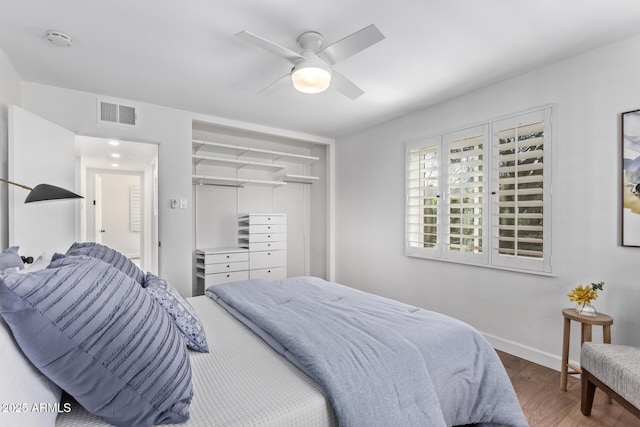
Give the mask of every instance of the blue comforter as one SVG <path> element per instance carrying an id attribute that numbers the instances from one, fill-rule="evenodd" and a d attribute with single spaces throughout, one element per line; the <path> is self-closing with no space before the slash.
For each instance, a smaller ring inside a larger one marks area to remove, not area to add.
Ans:
<path id="1" fill-rule="evenodd" d="M 207 289 L 206 294 L 217 301 L 322 386 L 332 405 L 341 426 L 447 426 L 471 424 L 502 426 L 528 426 L 509 379 L 496 353 L 484 338 L 469 325 L 446 316 L 312 277 L 299 277 L 273 282 L 258 280 L 243 281 L 213 286 Z"/>

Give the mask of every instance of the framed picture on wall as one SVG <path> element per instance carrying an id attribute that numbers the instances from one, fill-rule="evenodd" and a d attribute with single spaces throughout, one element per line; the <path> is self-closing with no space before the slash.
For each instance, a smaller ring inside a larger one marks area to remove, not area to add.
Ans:
<path id="1" fill-rule="evenodd" d="M 622 195 L 622 219 L 621 242 L 623 246 L 631 246 L 640 247 L 640 109 L 622 113 L 622 165 L 621 169 L 622 173 L 621 179 Z"/>

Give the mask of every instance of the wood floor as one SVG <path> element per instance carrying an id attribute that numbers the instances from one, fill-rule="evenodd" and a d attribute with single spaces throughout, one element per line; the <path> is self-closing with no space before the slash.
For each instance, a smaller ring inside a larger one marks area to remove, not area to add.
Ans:
<path id="1" fill-rule="evenodd" d="M 598 389 L 595 396 L 592 412 L 589 417 L 585 417 L 580 410 L 580 402 L 581 386 L 579 378 L 570 377 L 566 393 L 559 389 L 560 373 L 556 371 L 533 363 L 509 354 L 497 351 L 512 382 L 525 415 L 531 427 L 553 427 L 557 426 L 566 427 L 640 427 L 640 420 L 614 401 L 611 405 L 606 403 L 604 393 Z"/>

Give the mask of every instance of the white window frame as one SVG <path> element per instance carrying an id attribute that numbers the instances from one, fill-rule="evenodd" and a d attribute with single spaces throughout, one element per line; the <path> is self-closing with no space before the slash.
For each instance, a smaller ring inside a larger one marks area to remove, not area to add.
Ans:
<path id="1" fill-rule="evenodd" d="M 405 143 L 405 255 L 409 256 L 537 274 L 553 275 L 552 252 L 555 246 L 553 232 L 554 225 L 552 184 L 554 144 L 554 105 L 539 108 L 492 120 L 481 124 L 410 141 Z M 499 132 L 511 126 L 520 126 L 537 121 L 544 122 L 543 171 L 543 254 L 541 258 L 502 255 L 498 253 L 499 206 L 498 161 Z M 469 137 L 475 135 L 483 135 L 484 140 L 483 145 L 482 232 L 482 249 L 474 253 L 450 251 L 447 244 L 448 230 L 450 223 L 448 205 L 452 195 L 448 193 L 449 173 L 448 154 L 449 142 Z M 437 147 L 439 169 L 438 173 L 437 220 L 437 244 L 432 248 L 420 247 L 419 242 L 415 242 L 416 230 L 420 230 L 418 220 L 415 216 L 415 170 L 411 176 L 411 152 L 424 147 Z M 410 205 L 413 199 L 413 211 Z"/>
<path id="2" fill-rule="evenodd" d="M 436 136 L 410 142 L 406 144 L 406 165 L 407 177 L 405 180 L 406 206 L 405 225 L 405 252 L 407 256 L 427 258 L 442 258 L 442 243 L 441 229 L 442 225 L 440 212 L 442 205 L 443 180 L 441 178 L 442 152 L 441 148 L 442 144 L 442 140 L 441 136 Z M 417 244 L 423 242 L 423 236 L 419 229 L 420 225 L 416 220 L 417 213 L 411 211 L 417 209 L 416 201 L 420 196 L 420 190 L 423 190 L 425 186 L 425 177 L 420 178 L 415 174 L 424 173 L 424 169 L 420 171 L 420 166 L 412 162 L 412 155 L 414 150 L 426 149 L 428 150 L 436 146 L 437 153 L 435 160 L 438 164 L 439 173 L 437 179 L 438 184 L 435 189 L 437 191 L 435 208 L 438 213 L 435 226 L 437 231 L 436 239 L 438 240 L 434 247 L 423 247 L 415 246 L 410 243 L 414 242 Z"/>

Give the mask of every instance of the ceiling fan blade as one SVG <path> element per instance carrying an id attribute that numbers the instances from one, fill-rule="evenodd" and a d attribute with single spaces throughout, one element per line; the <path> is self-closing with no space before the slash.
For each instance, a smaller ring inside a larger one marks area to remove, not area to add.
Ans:
<path id="1" fill-rule="evenodd" d="M 327 61 L 332 65 L 351 56 L 384 39 L 384 36 L 373 23 L 368 26 L 330 45 L 318 53 L 319 56 Z"/>
<path id="2" fill-rule="evenodd" d="M 234 35 L 246 41 L 271 53 L 288 60 L 292 63 L 305 58 L 299 54 L 252 33 L 246 31 L 242 31 Z"/>
<path id="3" fill-rule="evenodd" d="M 359 97 L 364 94 L 364 91 L 357 86 L 343 75 L 338 72 L 334 70 L 332 72 L 331 83 L 331 87 L 346 96 L 353 100 L 357 99 Z"/>
<path id="4" fill-rule="evenodd" d="M 286 79 L 290 79 L 290 77 L 291 73 L 287 73 L 281 77 L 258 92 L 258 94 L 260 94 L 277 85 L 284 81 Z"/>

